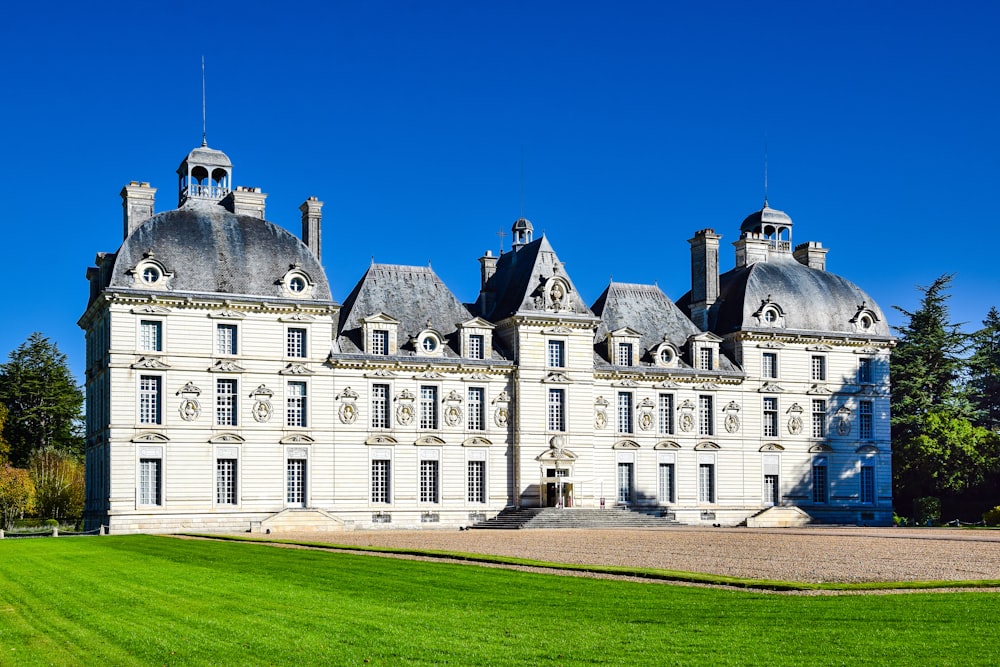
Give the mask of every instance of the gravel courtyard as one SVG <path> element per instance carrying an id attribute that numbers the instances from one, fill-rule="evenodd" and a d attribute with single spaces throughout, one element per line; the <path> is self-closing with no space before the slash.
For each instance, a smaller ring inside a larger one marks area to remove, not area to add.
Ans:
<path id="1" fill-rule="evenodd" d="M 277 533 L 271 537 L 347 545 L 427 549 L 511 556 L 563 563 L 615 565 L 666 569 L 744 577 L 813 582 L 922 581 L 1000 579 L 1000 531 L 920 528 L 804 528 L 800 529 L 682 528 L 658 530 L 467 530 L 372 530 L 337 533 Z"/>

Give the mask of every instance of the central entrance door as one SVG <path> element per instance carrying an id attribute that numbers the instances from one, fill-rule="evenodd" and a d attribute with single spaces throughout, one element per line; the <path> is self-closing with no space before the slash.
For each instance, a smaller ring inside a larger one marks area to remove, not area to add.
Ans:
<path id="1" fill-rule="evenodd" d="M 545 491 L 545 506 L 550 507 L 571 506 L 572 484 L 564 480 L 569 477 L 569 470 L 565 469 L 549 468 L 546 470 Z"/>
<path id="2" fill-rule="evenodd" d="M 771 506 L 777 505 L 779 501 L 779 490 L 778 475 L 770 474 L 764 476 L 764 500 L 766 505 Z"/>

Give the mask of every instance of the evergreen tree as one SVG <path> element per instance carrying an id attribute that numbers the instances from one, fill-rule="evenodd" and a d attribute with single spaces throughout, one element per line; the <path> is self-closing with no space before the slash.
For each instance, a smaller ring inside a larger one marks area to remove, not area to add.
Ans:
<path id="1" fill-rule="evenodd" d="M 911 312 L 895 306 L 909 321 L 896 329 L 898 340 L 890 367 L 892 400 L 892 429 L 895 493 L 898 507 L 908 508 L 914 498 L 964 489 L 967 485 L 953 468 L 970 459 L 965 453 L 949 451 L 960 439 L 951 436 L 965 429 L 954 420 L 966 419 L 971 413 L 957 383 L 963 368 L 966 338 L 957 325 L 950 322 L 947 301 L 952 275 L 943 275 L 927 287 L 918 288 L 923 294 L 919 308 Z"/>
<path id="2" fill-rule="evenodd" d="M 969 398 L 975 410 L 975 423 L 994 432 L 1000 432 L 1000 312 L 993 306 L 983 321 L 983 328 L 972 335 L 972 353 L 968 360 L 968 390 Z"/>
<path id="3" fill-rule="evenodd" d="M 49 448 L 56 448 L 80 457 L 83 447 L 81 410 L 84 394 L 69 370 L 65 356 L 52 341 L 36 331 L 26 342 L 10 353 L 8 362 L 0 365 L 0 402 L 8 409 L 2 433 L 10 448 L 9 459 L 14 466 L 25 466 L 34 451 Z"/>

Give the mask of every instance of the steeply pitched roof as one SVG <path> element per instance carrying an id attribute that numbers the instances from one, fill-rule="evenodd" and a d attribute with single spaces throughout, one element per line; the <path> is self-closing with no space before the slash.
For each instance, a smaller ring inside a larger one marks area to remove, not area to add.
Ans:
<path id="1" fill-rule="evenodd" d="M 493 306 L 480 314 L 487 319 L 496 322 L 519 312 L 545 310 L 542 289 L 546 280 L 554 276 L 562 278 L 569 285 L 569 290 L 559 314 L 593 315 L 582 299 L 545 236 L 502 255 L 497 262 L 496 271 L 486 285 L 486 290 L 496 296 Z"/>
<path id="2" fill-rule="evenodd" d="M 411 339 L 424 329 L 433 329 L 445 337 L 447 343 L 443 354 L 447 357 L 458 357 L 457 325 L 474 318 L 430 267 L 372 264 L 344 302 L 340 315 L 338 336 L 339 350 L 344 353 L 361 353 L 363 349 L 361 320 L 381 312 L 399 321 L 397 340 L 401 355 L 411 355 L 414 351 L 404 348 Z"/>

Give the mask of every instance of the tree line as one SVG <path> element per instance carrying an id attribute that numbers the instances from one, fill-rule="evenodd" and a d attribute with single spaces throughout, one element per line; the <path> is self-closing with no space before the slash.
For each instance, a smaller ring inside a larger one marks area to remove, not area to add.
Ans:
<path id="1" fill-rule="evenodd" d="M 7 362 L 0 365 L 0 528 L 10 529 L 16 521 L 27 516 L 35 516 L 42 519 L 73 520 L 82 516 L 85 495 L 83 417 L 84 392 L 70 372 L 66 357 L 53 342 L 37 331 L 10 354 Z"/>

